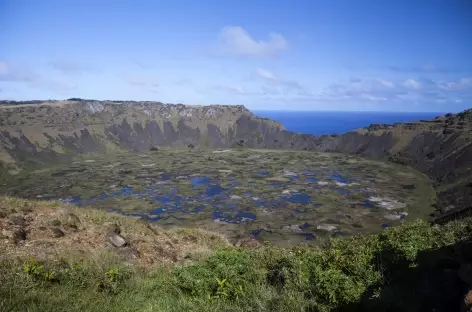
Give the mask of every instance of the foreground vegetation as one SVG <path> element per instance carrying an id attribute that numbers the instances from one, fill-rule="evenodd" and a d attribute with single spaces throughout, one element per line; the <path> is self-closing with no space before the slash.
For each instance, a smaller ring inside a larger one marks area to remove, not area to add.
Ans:
<path id="1" fill-rule="evenodd" d="M 89 253 L 80 258 L 64 255 L 55 259 L 43 260 L 36 258 L 9 256 L 0 257 L 0 311 L 229 311 L 330 311 L 334 310 L 355 311 L 419 311 L 429 307 L 439 311 L 455 311 L 454 307 L 459 307 L 467 290 L 467 284 L 445 284 L 441 278 L 446 271 L 457 270 L 468 261 L 469 239 L 472 232 L 472 219 L 466 219 L 441 226 L 432 226 L 420 220 L 399 227 L 387 229 L 378 235 L 334 239 L 320 247 L 301 246 L 288 249 L 267 245 L 254 249 L 238 248 L 223 242 L 212 245 L 213 250 L 197 254 L 188 253 L 186 258 L 171 265 L 163 263 L 159 265 L 147 266 L 126 264 L 114 254 L 105 250 Z M 138 226 L 139 222 L 133 219 L 93 212 L 95 223 L 104 222 L 109 218 L 120 221 L 122 227 Z M 174 231 L 170 236 L 176 245 L 182 232 Z M 85 227 L 89 226 L 84 215 L 80 215 Z M 206 235 L 193 232 L 197 239 Z M 10 199 L 8 203 L 18 203 Z"/>

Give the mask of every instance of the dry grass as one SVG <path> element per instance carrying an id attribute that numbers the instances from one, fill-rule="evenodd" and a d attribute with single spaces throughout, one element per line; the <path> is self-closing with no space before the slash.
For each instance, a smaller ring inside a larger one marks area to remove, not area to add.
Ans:
<path id="1" fill-rule="evenodd" d="M 0 239 L 0 247 L 3 251 L 0 257 L 33 257 L 39 259 L 55 259 L 59 258 L 76 259 L 93 254 L 110 254 L 124 262 L 136 264 L 140 266 L 148 267 L 157 264 L 170 264 L 198 258 L 203 254 L 207 254 L 216 248 L 230 245 L 226 239 L 214 233 L 197 229 L 180 229 L 164 230 L 155 225 L 147 223 L 137 219 L 104 212 L 88 208 L 79 208 L 62 204 L 57 202 L 37 201 L 30 201 L 9 197 L 0 197 L 0 209 L 5 217 L 0 218 L 0 230 L 5 233 L 22 227 L 27 233 L 27 239 L 16 244 L 7 238 Z M 127 247 L 117 248 L 108 243 L 106 225 L 111 223 L 118 225 L 122 235 L 129 243 Z M 73 228 L 68 225 L 71 214 L 77 216 L 80 221 L 78 228 Z M 51 231 L 52 227 L 62 229 L 65 235 L 59 238 L 54 238 Z M 13 225 L 11 219 L 16 216 L 24 217 L 24 225 Z"/>

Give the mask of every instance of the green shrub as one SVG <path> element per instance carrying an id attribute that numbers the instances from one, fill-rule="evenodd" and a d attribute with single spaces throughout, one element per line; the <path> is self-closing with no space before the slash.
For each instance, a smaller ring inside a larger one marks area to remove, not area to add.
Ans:
<path id="1" fill-rule="evenodd" d="M 288 258 L 281 258 L 274 261 L 268 265 L 267 280 L 269 284 L 276 287 L 281 288 L 285 287 L 288 283 L 296 278 L 297 270 L 296 272 L 294 261 Z"/>
<path id="2" fill-rule="evenodd" d="M 32 258 L 31 258 L 24 264 L 23 268 L 23 272 L 32 277 L 38 280 L 42 280 L 48 282 L 54 282 L 58 281 L 57 276 L 57 272 L 52 269 L 48 269 L 44 267 L 44 265 Z"/>
<path id="3" fill-rule="evenodd" d="M 435 244 L 433 233 L 431 227 L 426 223 L 420 220 L 417 220 L 413 222 L 400 227 L 391 228 L 379 235 L 384 250 L 388 252 L 393 258 L 390 260 L 396 261 L 406 260 L 410 262 L 414 262 L 419 251 L 431 249 Z"/>
<path id="4" fill-rule="evenodd" d="M 355 237 L 344 239 L 334 239 L 327 245 L 321 248 L 308 248 L 295 250 L 295 257 L 299 259 L 302 264 L 299 270 L 299 274 L 303 291 L 307 297 L 318 303 L 318 307 L 322 310 L 331 307 L 353 303 L 359 301 L 367 289 L 377 287 L 382 283 L 382 270 L 377 264 L 377 259 L 380 249 L 380 245 L 376 236 L 368 237 Z"/>
<path id="5" fill-rule="evenodd" d="M 332 307 L 341 304 L 353 303 L 359 300 L 366 289 L 367 285 L 361 280 L 353 276 L 349 276 L 345 274 L 340 270 L 334 269 L 323 269 L 315 265 L 309 269 L 310 271 L 308 289 L 308 293 L 314 297 L 318 301 Z"/>
<path id="6" fill-rule="evenodd" d="M 260 284 L 262 280 L 260 272 L 257 271 L 256 267 L 247 253 L 232 249 L 218 251 L 204 261 L 187 266 L 178 267 L 174 270 L 174 274 L 176 286 L 186 293 L 195 296 L 199 296 L 207 298 L 213 298 L 215 297 L 229 299 L 236 299 L 242 295 L 247 287 Z"/>
<path id="7" fill-rule="evenodd" d="M 119 291 L 121 286 L 131 277 L 131 272 L 124 269 L 125 268 L 112 267 L 107 270 L 104 274 L 103 279 L 102 277 L 97 285 L 99 291 L 115 294 Z"/>
<path id="8" fill-rule="evenodd" d="M 28 276 L 33 277 L 35 281 L 57 282 L 62 284 L 84 289 L 96 289 L 101 292 L 113 293 L 117 293 L 122 285 L 131 277 L 131 271 L 123 267 L 111 267 L 103 271 L 98 268 L 87 268 L 81 263 L 68 263 L 64 262 L 48 263 L 45 264 L 31 258 L 23 265 L 23 272 Z"/>
<path id="9" fill-rule="evenodd" d="M 44 268 L 42 264 L 38 262 L 33 258 L 31 258 L 24 264 L 23 268 L 23 272 L 29 275 L 37 277 L 42 275 L 44 272 Z"/>

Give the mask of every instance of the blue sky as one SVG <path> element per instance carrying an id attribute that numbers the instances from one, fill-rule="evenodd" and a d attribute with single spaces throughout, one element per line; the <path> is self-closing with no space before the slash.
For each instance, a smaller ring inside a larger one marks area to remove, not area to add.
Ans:
<path id="1" fill-rule="evenodd" d="M 467 0 L 422 1 L 316 0 L 265 1 L 259 0 L 171 0 L 167 1 L 81 0 L 0 0 L 0 99 L 61 99 L 72 97 L 118 100 L 153 100 L 168 103 L 203 104 L 243 104 L 252 109 L 426 111 L 458 111 L 472 107 L 472 2 Z"/>

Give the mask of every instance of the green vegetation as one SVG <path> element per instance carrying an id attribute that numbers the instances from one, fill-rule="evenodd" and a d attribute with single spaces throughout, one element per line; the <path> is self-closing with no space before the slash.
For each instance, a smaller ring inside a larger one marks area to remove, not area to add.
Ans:
<path id="1" fill-rule="evenodd" d="M 418 293 L 435 264 L 444 259 L 449 259 L 457 254 L 449 250 L 454 246 L 467 242 L 472 231 L 472 219 L 467 219 L 440 226 L 432 226 L 422 221 L 417 221 L 394 228 L 388 229 L 377 235 L 352 237 L 343 239 L 333 239 L 321 247 L 300 246 L 288 249 L 267 245 L 257 249 L 246 249 L 231 247 L 218 247 L 206 255 L 174 266 L 157 266 L 145 269 L 135 266 L 126 266 L 110 256 L 96 254 L 81 261 L 66 259 L 42 262 L 33 259 L 23 260 L 3 260 L 0 265 L 0 311 L 100 311 L 329 311 L 336 310 L 385 311 L 387 307 L 396 311 L 416 311 L 421 299 Z"/>
<path id="2" fill-rule="evenodd" d="M 76 205 L 89 205 L 105 211 L 111 209 L 153 220 L 160 218 L 158 223 L 163 226 L 169 223 L 173 226 L 201 228 L 222 234 L 231 239 L 236 239 L 241 233 L 259 232 L 258 240 L 269 241 L 284 247 L 301 243 L 318 244 L 321 238 L 336 235 L 372 234 L 381 231 L 383 225 L 398 225 L 405 219 L 426 218 L 431 213 L 436 194 L 429 179 L 422 174 L 407 167 L 351 156 L 333 153 L 319 153 L 304 151 L 239 149 L 235 150 L 177 149 L 156 146 L 147 151 L 136 153 L 123 152 L 87 154 L 75 157 L 71 162 L 32 170 L 25 170 L 0 183 L 0 194 L 29 198 L 66 199 L 74 196 Z M 215 194 L 206 193 L 208 186 L 217 184 L 224 189 L 220 192 L 227 198 L 222 200 Z M 385 209 L 381 202 L 386 200 L 399 205 L 396 209 Z M 192 180 L 204 177 L 209 180 L 198 185 Z M 326 226 L 334 227 L 333 231 L 321 231 L 316 228 Z M 219 222 L 215 222 L 214 212 L 220 213 Z M 318 239 L 306 239 L 310 233 Z M 369 202 L 371 198 L 376 198 L 377 202 Z M 243 215 L 253 219 L 239 217 Z"/>

